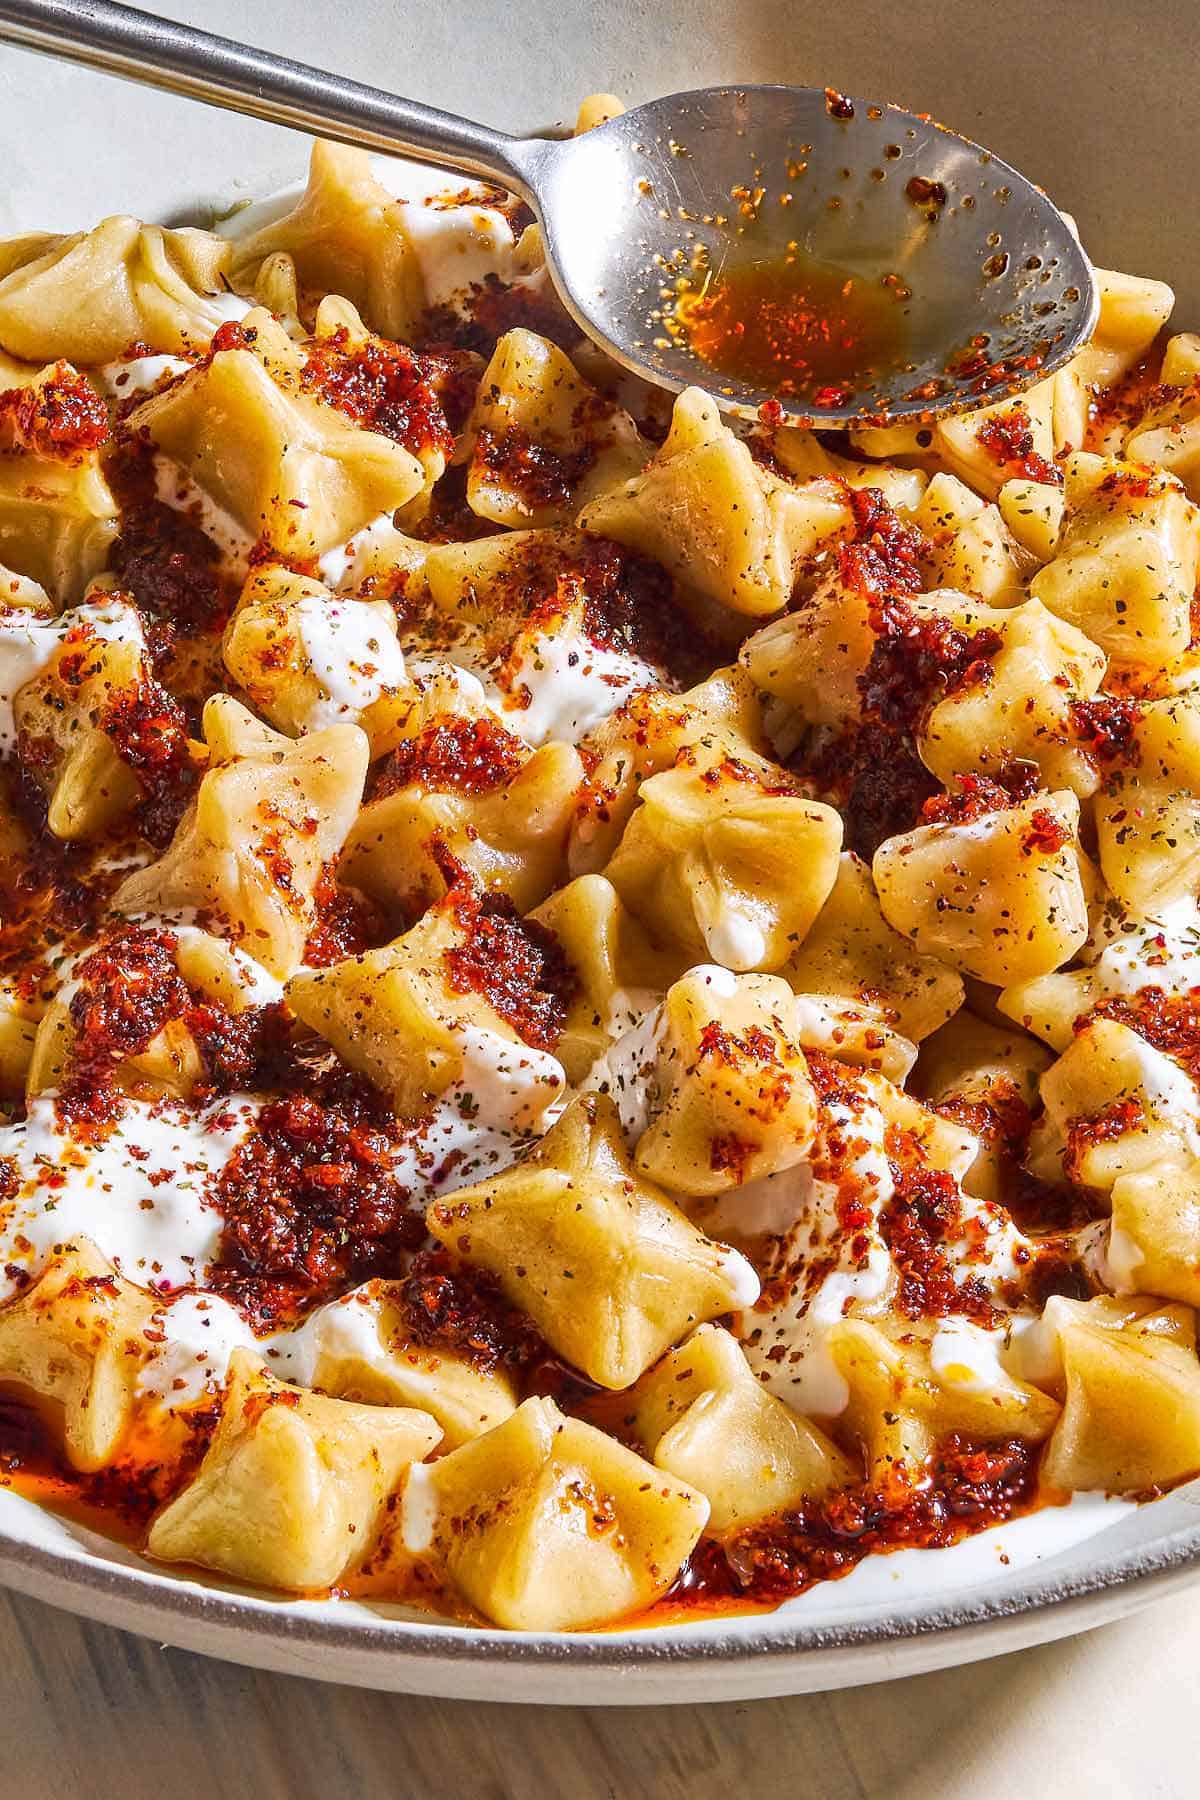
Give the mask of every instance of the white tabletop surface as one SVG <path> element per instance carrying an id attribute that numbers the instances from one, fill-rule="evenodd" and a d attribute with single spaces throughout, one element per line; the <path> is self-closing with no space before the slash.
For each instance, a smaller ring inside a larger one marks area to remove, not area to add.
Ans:
<path id="1" fill-rule="evenodd" d="M 1200 1663 L 1199 1587 L 1125 1621 L 1056 1645 L 891 1684 L 754 1704 L 666 1709 L 554 1709 L 481 1705 L 383 1695 L 240 1669 L 92 1625 L 23 1598 L 0 1594 L 0 1703 L 5 1751 L 0 1763 L 0 1795 L 28 1800 L 340 1800 L 546 1800 L 819 1800 L 1058 1800 L 1170 1800 L 1197 1792 L 1196 1694 Z"/>

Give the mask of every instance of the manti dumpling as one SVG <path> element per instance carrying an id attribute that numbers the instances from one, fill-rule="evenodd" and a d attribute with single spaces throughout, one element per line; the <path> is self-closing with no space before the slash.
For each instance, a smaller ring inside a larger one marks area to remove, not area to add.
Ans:
<path id="1" fill-rule="evenodd" d="M 158 1302 L 153 1296 L 123 1279 L 86 1237 L 58 1246 L 39 1278 L 24 1292 L 0 1308 L 0 1385 L 14 1389 L 42 1413 L 71 1466 L 82 1471 L 96 1471 L 114 1460 L 127 1433 L 134 1409 L 138 1373 L 151 1353 L 151 1342 L 143 1335 Z"/>
<path id="2" fill-rule="evenodd" d="M 645 1375 L 629 1397 L 635 1433 L 658 1468 L 697 1489 L 710 1502 L 708 1529 L 718 1535 L 741 1528 L 854 1480 L 850 1461 L 820 1430 L 759 1384 L 735 1338 L 719 1326 L 704 1325 Z"/>
<path id="3" fill-rule="evenodd" d="M 842 485 L 820 478 L 795 487 L 757 465 L 748 446 L 723 423 L 715 402 L 700 389 L 690 388 L 676 401 L 670 435 L 642 473 L 585 505 L 578 520 L 583 529 L 615 539 L 659 560 L 687 587 L 737 615 L 763 616 L 780 611 L 788 602 L 802 563 L 825 541 L 852 526 L 852 514 Z"/>
<path id="4" fill-rule="evenodd" d="M 649 1120 L 636 1141 L 636 1164 L 641 1173 L 683 1194 L 706 1197 L 799 1163 L 812 1146 L 818 1107 L 798 1038 L 796 998 L 783 980 L 767 975 L 734 975 L 720 968 L 701 966 L 690 971 L 667 991 L 653 1068 L 644 1072 L 644 1092 L 633 1097 L 632 1106 L 645 1105 Z"/>
<path id="5" fill-rule="evenodd" d="M 305 356 L 267 312 L 257 308 L 242 321 L 237 343 L 217 351 L 191 373 L 142 404 L 130 417 L 129 429 L 158 448 L 255 540 L 261 539 L 290 561 L 315 557 L 346 542 L 359 528 L 415 499 L 427 486 L 427 471 L 418 456 L 393 439 L 352 422 L 343 413 L 301 389 Z"/>
<path id="6" fill-rule="evenodd" d="M 79 600 L 90 581 L 104 568 L 117 531 L 117 506 L 96 452 L 71 460 L 53 459 L 26 451 L 0 455 L 0 558 L 19 578 L 37 583 L 60 606 L 71 606 Z M 0 602 L 13 605 L 5 583 Z"/>
<path id="7" fill-rule="evenodd" d="M 978 1358 L 940 1354 L 936 1336 L 903 1329 L 905 1320 L 883 1322 L 850 1315 L 833 1326 L 831 1354 L 851 1394 L 844 1422 L 865 1444 L 873 1477 L 881 1482 L 898 1473 L 911 1482 L 939 1442 L 956 1431 L 977 1443 L 1015 1438 L 1038 1444 L 1050 1436 L 1060 1414 L 1056 1399 L 1003 1370 L 997 1361 L 991 1379 L 981 1383 L 974 1366 Z M 966 1320 L 936 1324 L 934 1334 L 950 1330 L 984 1333 Z"/>
<path id="8" fill-rule="evenodd" d="M 39 362 L 61 357 L 78 364 L 93 365 L 116 360 L 134 344 L 146 343 L 155 351 L 177 354 L 203 348 L 230 313 L 224 305 L 231 246 L 210 232 L 192 229 L 169 230 L 126 216 L 112 216 L 89 232 L 65 236 L 36 235 L 0 243 L 0 345 L 12 355 Z"/>
<path id="9" fill-rule="evenodd" d="M 779 769 L 728 759 L 698 770 L 686 762 L 642 782 L 639 801 L 605 874 L 629 907 L 659 941 L 738 971 L 779 969 L 811 926 L 836 882 L 843 824 L 835 808 L 806 798 Z"/>
<path id="10" fill-rule="evenodd" d="M 1150 351 L 1172 312 L 1175 298 L 1172 289 L 1163 281 L 1095 267 L 1094 274 L 1099 295 L 1099 317 L 1091 340 L 1054 378 L 1054 432 L 1058 450 L 1080 450 L 1089 436 L 1089 423 L 1094 401 L 1123 380 Z M 1103 409 L 1099 421 L 1103 448 L 1110 453 L 1119 452 L 1124 429 L 1120 410 L 1116 411 L 1106 433 Z"/>
<path id="11" fill-rule="evenodd" d="M 1051 613 L 1036 599 L 1005 610 L 990 609 L 987 624 L 1001 642 L 989 661 L 989 679 L 968 683 L 935 704 L 924 718 L 916 739 L 922 761 L 945 784 L 966 771 L 994 774 L 1014 759 L 1036 763 L 1043 786 L 1070 790 L 1084 799 L 1095 791 L 1099 778 L 1074 729 L 1072 707 L 1096 694 L 1105 671 L 1105 655 L 1083 632 Z"/>
<path id="12" fill-rule="evenodd" d="M 921 955 L 884 917 L 868 866 L 848 850 L 840 856 L 836 880 L 819 914 L 802 941 L 779 972 L 798 994 L 827 995 L 867 1002 L 880 1008 L 885 1018 L 911 1040 L 920 1041 L 943 1024 L 962 1005 L 964 992 L 961 974 L 937 957 Z"/>
<path id="13" fill-rule="evenodd" d="M 556 1352 L 603 1388 L 624 1389 L 693 1327 L 753 1300 L 759 1285 L 743 1257 L 703 1236 L 659 1188 L 637 1173 L 630 1161 L 614 1100 L 601 1094 L 586 1094 L 573 1101 L 546 1137 L 516 1166 L 429 1206 L 427 1220 L 433 1236 L 496 1277 L 509 1300 L 526 1310 Z"/>
<path id="14" fill-rule="evenodd" d="M 299 966 L 316 915 L 315 890 L 327 863 L 336 855 L 357 812 L 369 756 L 366 737 L 355 724 L 335 725 L 296 741 L 274 732 L 228 695 L 216 695 L 206 704 L 202 718 L 210 765 L 164 856 L 127 878 L 114 895 L 114 907 L 128 914 L 194 907 L 215 916 L 225 930 L 272 973 L 283 979 Z"/>
<path id="15" fill-rule="evenodd" d="M 591 768 L 571 833 L 567 862 L 573 875 L 601 870 L 612 855 L 637 802 L 640 785 L 649 776 L 672 769 L 679 759 L 691 767 L 707 769 L 730 757 L 758 766 L 770 753 L 754 683 L 747 671 L 736 666 L 717 670 L 708 679 L 678 696 L 650 688 L 634 694 L 609 718 L 583 740 Z"/>
<path id="16" fill-rule="evenodd" d="M 984 500 L 955 475 L 942 471 L 934 475 L 910 518 L 925 540 L 921 564 L 929 587 L 956 590 L 998 607 L 1016 604 L 1024 597 L 1023 578 L 1032 560 L 1009 531 L 998 505 Z"/>
<path id="17" fill-rule="evenodd" d="M 653 446 L 643 441 L 630 417 L 584 382 L 562 349 L 531 331 L 515 328 L 500 339 L 483 376 L 466 433 L 471 449 L 467 478 L 467 501 L 475 513 L 499 525 L 516 528 L 566 525 L 594 497 L 637 473 L 648 460 Z"/>
<path id="18" fill-rule="evenodd" d="M 1197 1359 L 1195 1313 L 1186 1305 L 1163 1306 L 1155 1299 L 1136 1295 L 1126 1300 L 1103 1295 L 1085 1303 L 1054 1296 L 1046 1306 L 1046 1325 L 1056 1338 L 1062 1364 L 1063 1408 L 1043 1461 L 1042 1479 L 1050 1489 L 1139 1493 L 1200 1473 L 1200 1363 Z"/>
<path id="19" fill-rule="evenodd" d="M 919 949 L 987 982 L 1003 984 L 1050 972 L 1065 963 L 1088 937 L 1088 917 L 1078 846 L 1079 801 L 1072 793 L 1036 794 L 1019 804 L 988 811 L 973 819 L 931 823 L 885 841 L 875 855 L 872 872 L 884 917 Z"/>
<path id="20" fill-rule="evenodd" d="M 376 756 L 395 732 L 397 717 L 407 715 L 416 697 L 398 640 L 396 616 L 388 601 L 335 596 L 322 582 L 279 565 L 267 565 L 253 571 L 225 635 L 223 653 L 226 668 L 249 702 L 277 728 L 293 736 L 346 720 L 363 726 Z"/>
<path id="21" fill-rule="evenodd" d="M 405 1549 L 442 1570 L 470 1605 L 507 1629 L 564 1631 L 609 1623 L 647 1607 L 672 1584 L 704 1528 L 709 1509 L 704 1496 L 580 1419 L 566 1418 L 548 1398 L 531 1398 L 498 1428 L 410 1475 L 403 1500 L 402 1531 Z"/>
<path id="22" fill-rule="evenodd" d="M 428 1346 L 413 1339 L 401 1295 L 402 1284 L 374 1279 L 313 1313 L 303 1329 L 313 1351 L 308 1377 L 312 1386 L 334 1397 L 378 1406 L 415 1408 L 429 1414 L 443 1431 L 439 1449 L 449 1451 L 499 1424 L 515 1410 L 517 1403 L 514 1378 L 501 1361 L 490 1367 L 483 1358 L 442 1345 Z"/>
<path id="23" fill-rule="evenodd" d="M 544 898 L 558 880 L 584 775 L 580 753 L 571 745 L 552 741 L 533 751 L 482 705 L 463 695 L 451 674 L 440 673 L 427 681 L 392 734 L 396 744 L 348 838 L 342 874 L 388 907 L 409 914 L 445 892 L 447 856 L 486 886 L 509 895 L 519 910 L 528 910 Z"/>
<path id="24" fill-rule="evenodd" d="M 18 656 L 23 638 L 32 664 L 45 659 L 33 677 L 18 688 L 11 706 L 23 764 L 47 795 L 49 829 L 58 838 L 73 841 L 95 837 L 130 809 L 140 792 L 136 775 L 120 754 L 123 714 L 136 724 L 136 711 L 153 675 L 139 613 L 126 597 L 96 590 L 88 603 L 45 622 L 0 618 L 0 658 Z M 164 734 L 174 716 L 171 702 L 162 694 Z"/>
<path id="25" fill-rule="evenodd" d="M 497 929 L 507 937 L 502 949 L 477 898 L 456 887 L 428 910 L 411 930 L 387 945 L 323 969 L 302 971 L 288 985 L 285 998 L 301 1019 L 331 1043 L 342 1059 L 378 1085 L 402 1116 L 421 1116 L 451 1086 L 505 1088 L 515 1123 L 532 1126 L 563 1089 L 563 1069 L 547 1051 L 529 1047 L 486 990 L 489 972 L 497 984 L 496 996 L 507 1006 L 505 972 L 496 959 L 522 950 L 531 965 L 539 943 L 525 940 L 519 919 L 502 914 Z M 533 1013 L 538 1000 L 529 968 L 519 1004 Z M 482 922 L 482 941 L 475 940 Z"/>
<path id="26" fill-rule="evenodd" d="M 289 1386 L 271 1376 L 251 1351 L 234 1350 L 217 1430 L 195 1477 L 154 1519 L 147 1542 L 148 1554 L 160 1560 L 192 1563 L 266 1586 L 293 1591 L 326 1589 L 370 1552 L 378 1536 L 388 1499 L 407 1468 L 437 1446 L 441 1433 L 431 1416 L 416 1409 L 360 1405 Z"/>
<path id="27" fill-rule="evenodd" d="M 1100 865 L 1106 884 L 1121 903 L 1135 913 L 1151 912 L 1195 891 L 1200 860 L 1200 690 L 1147 702 L 1135 714 L 1128 753 L 1113 766 L 1094 803 Z"/>
<path id="28" fill-rule="evenodd" d="M 1166 346 L 1155 400 L 1127 438 L 1123 454 L 1131 461 L 1156 464 L 1168 470 L 1182 482 L 1192 501 L 1200 500 L 1200 335 L 1185 332 L 1171 338 Z"/>
<path id="29" fill-rule="evenodd" d="M 389 338 L 407 341 L 419 323 L 426 303 L 419 262 L 404 227 L 402 207 L 372 173 L 368 152 L 319 139 L 313 144 L 307 189 L 295 209 L 237 242 L 232 251 L 235 276 L 240 285 L 252 281 L 265 260 L 282 252 L 291 258 L 303 288 L 318 294 L 333 293 L 347 297 L 363 314 L 372 328 Z"/>
<path id="30" fill-rule="evenodd" d="M 1064 463 L 1067 515 L 1055 558 L 1035 574 L 1030 590 L 1049 610 L 1080 629 L 1115 663 L 1158 664 L 1182 654 L 1192 638 L 1191 605 L 1200 563 L 1200 518 L 1174 475 L 1139 464 L 1077 452 Z"/>
<path id="31" fill-rule="evenodd" d="M 995 501 L 1007 479 L 1018 476 L 1032 477 L 1051 487 L 1061 480 L 1053 463 L 1055 450 L 1054 419 L 1055 379 L 1050 377 L 1031 386 L 1015 398 L 1008 398 L 979 409 L 943 418 L 934 427 L 932 453 L 954 475 L 989 500 Z"/>
<path id="32" fill-rule="evenodd" d="M 551 894 L 529 917 L 553 933 L 572 970 L 575 984 L 556 1052 L 571 1082 L 581 1082 L 599 1055 L 656 1004 L 680 970 L 680 956 L 659 950 L 604 875 L 582 875 Z"/>
<path id="33" fill-rule="evenodd" d="M 1109 1191 L 1120 1176 L 1153 1171 L 1160 1178 L 1200 1157 L 1200 1093 L 1184 1069 L 1129 1026 L 1114 1019 L 1096 1015 L 1080 1024 L 1069 1046 L 1041 1078 L 1040 1093 L 1045 1109 L 1030 1142 L 1030 1165 L 1047 1179 L 1061 1179 L 1064 1168 L 1070 1178 L 1100 1192 Z"/>

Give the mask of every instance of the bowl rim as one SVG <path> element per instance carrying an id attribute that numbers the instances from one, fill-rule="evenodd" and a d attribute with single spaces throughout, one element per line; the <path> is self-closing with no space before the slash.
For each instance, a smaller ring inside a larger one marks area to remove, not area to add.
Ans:
<path id="1" fill-rule="evenodd" d="M 721 1618 L 608 1631 L 536 1633 L 457 1624 L 431 1615 L 428 1620 L 372 1615 L 369 1601 L 348 1617 L 330 1600 L 321 1613 L 293 1610 L 295 1597 L 230 1590 L 133 1563 L 118 1562 L 85 1548 L 61 1549 L 35 1543 L 0 1524 L 0 1584 L 128 1630 L 150 1634 L 151 1620 L 234 1632 L 247 1645 L 300 1646 L 359 1657 L 380 1668 L 386 1664 L 529 1667 L 617 1670 L 714 1665 L 770 1665 L 924 1639 L 939 1642 L 978 1630 L 993 1639 L 996 1627 L 1042 1616 L 1027 1642 L 1064 1635 L 1133 1608 L 1200 1576 L 1200 1518 L 1108 1558 L 1100 1557 L 1067 1574 L 1027 1564 L 1006 1583 L 961 1597 L 915 1598 L 865 1617 L 816 1624 L 784 1611 L 742 1616 L 735 1631 Z M 877 1679 L 884 1671 L 864 1668 L 859 1680 Z M 105 1606 L 115 1606 L 123 1617 L 106 1616 Z M 216 1652 L 236 1661 L 228 1645 Z M 976 1654 L 991 1654 L 987 1643 Z"/>

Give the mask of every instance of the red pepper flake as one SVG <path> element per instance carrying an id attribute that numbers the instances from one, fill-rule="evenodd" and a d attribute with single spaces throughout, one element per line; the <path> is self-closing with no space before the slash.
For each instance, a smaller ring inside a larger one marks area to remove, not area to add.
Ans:
<path id="1" fill-rule="evenodd" d="M 1036 763 L 1016 760 L 1004 766 L 994 778 L 970 772 L 954 776 L 955 790 L 932 796 L 922 807 L 922 822 L 926 824 L 967 824 L 990 813 L 1020 804 L 1037 792 L 1040 785 L 1040 774 Z"/>
<path id="2" fill-rule="evenodd" d="M 989 417 L 977 429 L 977 440 L 988 453 L 1008 474 L 1044 484 L 1062 485 L 1062 471 L 1053 463 L 1037 454 L 1034 449 L 1035 439 L 1028 407 L 1021 403 L 1017 403 Z"/>
<path id="3" fill-rule="evenodd" d="M 826 109 L 830 117 L 841 120 L 850 120 L 854 118 L 854 106 L 850 99 L 832 87 L 826 87 L 824 91 Z"/>
<path id="4" fill-rule="evenodd" d="M 489 1373 L 499 1367 L 522 1368 L 547 1354 L 546 1346 L 524 1313 L 506 1303 L 498 1282 L 487 1273 L 456 1263 L 447 1251 L 440 1249 L 418 1251 L 399 1290 L 399 1302 L 402 1314 L 401 1338 L 409 1343 L 463 1357 L 480 1373 Z"/>
<path id="5" fill-rule="evenodd" d="M 399 1276 L 425 1237 L 423 1212 L 398 1172 L 404 1135 L 386 1103 L 369 1085 L 339 1070 L 306 1070 L 298 1062 L 290 1077 L 305 1088 L 269 1102 L 259 1113 L 255 1130 L 237 1147 L 209 1191 L 208 1199 L 225 1218 L 218 1259 L 206 1272 L 207 1284 L 236 1301 L 258 1330 L 269 1329 L 373 1276 Z"/>
<path id="6" fill-rule="evenodd" d="M 1048 856 L 1056 854 L 1071 840 L 1070 828 L 1050 808 L 1038 808 L 1032 815 L 1029 826 L 1022 837 L 1021 852 L 1027 856 Z"/>
<path id="7" fill-rule="evenodd" d="M 819 1581 L 845 1577 L 868 1555 L 912 1548 L 943 1548 L 1031 1509 L 1037 1498 L 1038 1447 L 1016 1439 L 980 1445 L 955 1434 L 940 1443 L 923 1474 L 898 1468 L 888 1482 L 862 1482 L 721 1539 L 703 1539 L 661 1604 L 662 1610 L 753 1602 L 775 1604 L 808 1590 Z"/>
<path id="8" fill-rule="evenodd" d="M 300 385 L 306 393 L 330 405 L 364 429 L 380 433 L 416 453 L 422 450 L 441 451 L 447 458 L 453 449 L 454 437 L 437 392 L 437 384 L 450 376 L 445 359 L 435 363 L 392 341 L 371 337 L 366 343 L 351 347 L 345 328 L 309 347 Z"/>
<path id="9" fill-rule="evenodd" d="M 1135 699 L 1114 695 L 1101 695 L 1092 699 L 1071 702 L 1069 710 L 1072 727 L 1087 755 L 1102 765 L 1119 764 L 1130 767 L 1140 761 L 1140 747 L 1137 740 L 1137 729 L 1144 716 L 1143 709 Z"/>
<path id="10" fill-rule="evenodd" d="M 935 217 L 948 202 L 948 190 L 943 182 L 915 175 L 909 179 L 904 190 L 907 198 L 915 205 L 926 210 L 931 218 Z"/>
<path id="11" fill-rule="evenodd" d="M 595 463 L 597 452 L 593 444 L 584 442 L 576 451 L 561 452 L 535 440 L 524 430 L 512 425 L 499 434 L 485 427 L 478 432 L 474 456 L 475 463 L 504 486 L 515 491 L 530 509 L 566 505 L 579 483 Z"/>
<path id="12" fill-rule="evenodd" d="M 68 363 L 59 361 L 39 384 L 0 391 L 0 442 L 48 460 L 76 464 L 97 450 L 109 438 L 108 410 L 94 387 Z"/>
<path id="13" fill-rule="evenodd" d="M 1081 1032 L 1092 1018 L 1104 1017 L 1126 1025 L 1154 1047 L 1183 1066 L 1194 1079 L 1200 1079 L 1200 985 L 1183 994 L 1169 994 L 1158 986 L 1147 986 L 1134 995 L 1113 996 L 1100 1000 L 1090 1013 L 1075 1021 L 1075 1032 Z"/>
<path id="14" fill-rule="evenodd" d="M 418 786 L 434 791 L 478 795 L 492 792 L 510 782 L 528 759 L 524 744 L 494 719 L 487 716 L 476 719 L 449 718 L 432 722 L 415 737 L 403 741 L 388 759 L 371 793 L 374 801 L 405 788 Z"/>
<path id="15" fill-rule="evenodd" d="M 921 593 L 924 582 L 919 560 L 926 547 L 924 537 L 915 527 L 904 525 L 879 489 L 846 487 L 845 492 L 854 520 L 854 539 L 837 548 L 838 574 L 843 584 L 862 594 L 881 599 Z"/>
<path id="16" fill-rule="evenodd" d="M 464 933 L 464 941 L 442 952 L 450 986 L 460 993 L 479 992 L 527 1045 L 551 1052 L 559 1039 L 577 980 L 556 936 L 543 925 L 520 917 L 507 896 L 485 891 L 463 878 L 444 897 Z"/>
<path id="17" fill-rule="evenodd" d="M 198 784 L 201 769 L 193 757 L 185 717 L 177 700 L 154 678 L 147 675 L 128 687 L 114 690 L 97 719 L 99 729 L 108 736 L 119 757 L 132 770 L 143 792 L 136 810 L 139 827 L 150 842 L 159 848 L 168 844 Z"/>
<path id="18" fill-rule="evenodd" d="M 965 1239 L 961 1189 L 952 1174 L 930 1167 L 915 1149 L 910 1135 L 894 1132 L 890 1134 L 889 1161 L 895 1189 L 879 1213 L 879 1229 L 899 1272 L 898 1308 L 913 1320 L 961 1313 L 986 1328 L 995 1325 L 999 1316 L 980 1277 L 971 1274 L 959 1280 L 944 1245 Z"/>

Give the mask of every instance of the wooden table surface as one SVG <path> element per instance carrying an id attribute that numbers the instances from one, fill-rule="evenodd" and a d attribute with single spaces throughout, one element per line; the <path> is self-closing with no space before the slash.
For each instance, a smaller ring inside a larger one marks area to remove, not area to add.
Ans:
<path id="1" fill-rule="evenodd" d="M 1197 1792 L 1196 1698 L 1200 1661 L 1200 1588 L 1122 1622 L 1065 1643 L 888 1685 L 755 1704 L 657 1709 L 554 1709 L 482 1705 L 384 1695 L 240 1669 L 90 1624 L 23 1598 L 0 1594 L 0 1715 L 4 1743 L 0 1795 L 29 1800 L 372 1800 L 698 1800 L 875 1800 L 1029 1800 L 1083 1794 L 1092 1800 L 1171 1800 Z"/>

